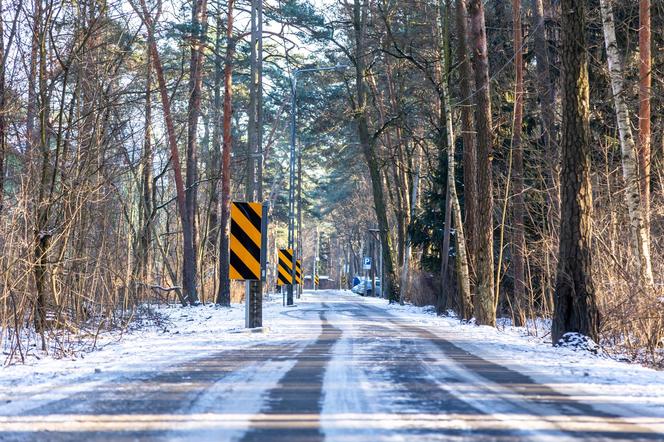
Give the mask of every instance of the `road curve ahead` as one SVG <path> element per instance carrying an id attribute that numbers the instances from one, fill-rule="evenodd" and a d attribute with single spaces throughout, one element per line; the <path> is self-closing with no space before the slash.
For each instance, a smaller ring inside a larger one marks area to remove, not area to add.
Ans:
<path id="1" fill-rule="evenodd" d="M 340 291 L 308 292 L 295 308 L 283 308 L 278 340 L 270 339 L 277 331 L 267 333 L 263 344 L 218 353 L 174 365 L 163 371 L 117 372 L 107 381 L 80 387 L 75 393 L 49 401 L 37 401 L 16 414 L 0 411 L 0 441 L 116 440 L 302 441 L 525 441 L 664 440 L 664 416 L 637 416 L 633 410 L 609 403 L 605 396 L 585 397 L 583 402 L 551 385 L 539 384 L 528 376 L 464 349 L 443 331 L 416 326 L 378 304 Z"/>

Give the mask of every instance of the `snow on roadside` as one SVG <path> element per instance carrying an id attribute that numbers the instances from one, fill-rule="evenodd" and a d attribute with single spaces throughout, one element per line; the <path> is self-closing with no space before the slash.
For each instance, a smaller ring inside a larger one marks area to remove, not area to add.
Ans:
<path id="1" fill-rule="evenodd" d="M 90 389 L 92 385 L 105 382 L 122 372 L 154 370 L 195 358 L 203 357 L 216 352 L 243 348 L 264 340 L 269 336 L 270 341 L 292 340 L 298 333 L 289 316 L 279 314 L 284 311 L 280 295 L 265 299 L 263 306 L 263 319 L 264 329 L 260 332 L 250 332 L 244 328 L 244 306 L 238 304 L 226 309 L 212 305 L 184 308 L 178 305 L 154 307 L 154 311 L 164 319 L 160 324 L 137 329 L 124 333 L 114 332 L 101 335 L 97 341 L 97 350 L 87 353 L 80 353 L 75 357 L 56 359 L 48 356 L 27 359 L 25 364 L 16 364 L 0 368 L 0 410 L 4 413 L 18 413 L 39 403 L 47 402 L 65 397 L 77 392 Z"/>
<path id="2" fill-rule="evenodd" d="M 539 321 L 540 336 L 534 336 L 524 327 L 513 327 L 504 322 L 500 323 L 498 328 L 461 323 L 458 319 L 447 317 L 438 317 L 432 308 L 409 305 L 388 304 L 385 299 L 356 297 L 363 301 L 384 308 L 400 320 L 405 320 L 411 325 L 420 326 L 452 342 L 465 350 L 490 361 L 524 373 L 537 382 L 545 384 L 580 401 L 591 401 L 594 406 L 603 408 L 610 412 L 612 407 L 619 407 L 623 412 L 631 410 L 635 416 L 646 414 L 656 417 L 664 417 L 664 372 L 648 368 L 637 364 L 614 360 L 603 354 L 597 355 L 587 351 L 581 351 L 563 347 L 552 347 L 550 337 L 546 331 L 547 324 Z"/>

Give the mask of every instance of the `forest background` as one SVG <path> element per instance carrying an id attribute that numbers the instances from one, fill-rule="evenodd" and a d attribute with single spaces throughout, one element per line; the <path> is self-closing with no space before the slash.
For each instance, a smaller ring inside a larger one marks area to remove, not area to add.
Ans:
<path id="1" fill-rule="evenodd" d="M 288 202 L 288 139 L 292 77 L 297 68 L 348 66 L 298 77 L 298 142 L 302 174 L 302 248 L 305 273 L 310 274 L 317 241 L 321 251 L 317 272 L 344 286 L 361 268 L 362 256 L 383 257 L 385 294 L 392 301 L 435 305 L 438 311 L 492 326 L 500 316 L 524 326 L 536 318 L 552 319 L 552 342 L 568 331 L 582 332 L 616 352 L 655 365 L 663 364 L 664 315 L 662 286 L 664 209 L 663 36 L 649 31 L 664 26 L 664 3 L 647 1 L 497 0 L 413 0 L 271 1 L 264 3 L 263 76 L 260 183 L 255 183 L 256 154 L 250 151 L 250 61 L 249 3 L 240 0 L 106 1 L 1 0 L 0 7 L 0 333 L 8 361 L 17 360 L 33 345 L 55 354 L 68 354 L 80 335 L 93 336 L 106 328 L 123 327 L 140 317 L 145 302 L 229 303 L 240 299 L 227 280 L 228 201 L 245 199 L 247 183 L 257 184 L 271 205 L 269 250 L 285 246 Z M 271 268 L 266 287 L 273 288 L 275 270 Z"/>

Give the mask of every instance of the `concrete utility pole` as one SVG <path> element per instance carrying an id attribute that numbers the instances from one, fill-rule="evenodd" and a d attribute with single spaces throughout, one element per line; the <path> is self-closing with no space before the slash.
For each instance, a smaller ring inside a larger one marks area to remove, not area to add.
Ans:
<path id="1" fill-rule="evenodd" d="M 290 156 L 289 195 L 289 215 L 288 238 L 288 247 L 301 253 L 301 243 L 296 250 L 295 235 L 295 177 L 296 155 L 296 137 L 297 107 L 297 80 L 300 73 L 327 71 L 339 71 L 349 67 L 346 65 L 338 65 L 334 66 L 298 69 L 294 70 L 291 79 L 291 122 L 290 145 Z M 293 305 L 293 285 L 287 285 L 287 305 Z M 294 282 L 295 279 L 295 265 L 293 265 L 291 277 Z"/>
<path id="2" fill-rule="evenodd" d="M 262 0 L 251 0 L 251 43 L 250 66 L 250 95 L 248 137 L 249 145 L 248 172 L 245 196 L 247 201 L 262 201 L 262 164 L 263 160 L 262 151 L 262 6 Z M 265 259 L 262 259 L 260 280 L 247 281 L 245 299 L 245 328 L 262 327 L 262 296 L 263 282 L 266 276 L 265 267 Z M 266 256 L 266 251 L 262 249 L 262 255 Z M 263 232 L 264 236 L 268 232 Z"/>

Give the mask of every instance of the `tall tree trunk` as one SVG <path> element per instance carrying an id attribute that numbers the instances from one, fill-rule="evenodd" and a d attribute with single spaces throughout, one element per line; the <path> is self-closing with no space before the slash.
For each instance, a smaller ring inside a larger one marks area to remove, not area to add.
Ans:
<path id="1" fill-rule="evenodd" d="M 402 265 L 405 261 L 406 241 L 411 220 L 410 213 L 413 206 L 410 196 L 412 192 L 406 172 L 407 165 L 404 154 L 404 142 L 401 126 L 395 127 L 395 135 L 396 141 L 395 145 L 396 151 L 395 178 L 397 199 L 398 203 L 398 234 L 399 240 L 397 246 L 397 262 Z M 397 115 L 400 111 L 398 104 L 393 71 L 392 60 L 386 59 L 387 89 L 392 115 Z"/>
<path id="2" fill-rule="evenodd" d="M 153 168 L 154 153 L 152 141 L 152 64 L 150 52 L 148 49 L 146 71 L 145 120 L 145 129 L 143 145 L 142 172 L 142 202 L 141 206 L 142 218 L 142 222 L 139 245 L 138 268 L 137 276 L 147 282 L 151 272 L 150 263 L 150 248 L 152 240 L 152 226 L 154 215 L 154 201 Z"/>
<path id="3" fill-rule="evenodd" d="M 197 252 L 197 231 L 196 224 L 198 177 L 197 165 L 198 149 L 198 125 L 200 113 L 203 53 L 203 38 L 206 34 L 207 14 L 207 0 L 195 0 L 192 4 L 192 27 L 190 41 L 191 48 L 189 78 L 189 94 L 187 124 L 186 173 L 185 189 L 186 217 L 191 233 L 191 245 L 186 245 L 185 250 L 183 264 L 184 291 L 191 304 L 199 303 L 196 286 Z"/>
<path id="4" fill-rule="evenodd" d="M 410 261 L 412 253 L 412 240 L 410 231 L 408 231 L 405 243 L 404 258 L 401 276 L 401 281 L 399 301 L 402 305 L 409 289 L 410 275 Z M 415 155 L 417 164 L 415 168 L 415 172 L 413 176 L 411 188 L 412 193 L 410 197 L 411 202 L 409 212 L 409 219 L 413 218 L 417 203 L 419 186 L 421 161 L 419 155 Z M 442 282 L 444 285 L 445 281 Z"/>
<path id="5" fill-rule="evenodd" d="M 546 38 L 546 26 L 544 18 L 544 7 L 543 0 L 531 0 L 532 19 L 531 32 L 533 36 L 533 50 L 536 61 L 536 86 L 540 112 L 542 131 L 539 143 L 544 154 L 546 169 L 544 173 L 548 205 L 545 218 L 547 226 L 545 231 L 552 238 L 551 245 L 544 253 L 547 261 L 555 262 L 557 247 L 556 237 L 560 220 L 560 156 L 555 127 L 556 123 L 555 110 L 555 91 L 556 85 L 551 76 L 551 63 Z M 553 290 L 553 280 L 555 276 L 547 269 L 551 268 L 546 264 L 544 271 L 543 289 L 548 299 Z"/>
<path id="6" fill-rule="evenodd" d="M 638 139 L 641 199 L 643 210 L 643 215 L 646 234 L 650 241 L 650 190 L 651 146 L 651 93 L 652 75 L 651 38 L 651 16 L 650 12 L 651 4 L 650 0 L 639 0 L 639 55 L 640 59 L 639 66 L 639 111 L 638 118 L 639 124 Z"/>
<path id="7" fill-rule="evenodd" d="M 37 32 L 38 52 L 37 62 L 38 66 L 39 118 L 39 148 L 41 156 L 41 167 L 39 177 L 38 197 L 36 207 L 37 217 L 35 225 L 35 247 L 34 251 L 35 265 L 34 269 L 36 294 L 35 313 L 35 328 L 40 333 L 42 340 L 42 351 L 46 350 L 45 332 L 47 307 L 46 302 L 47 256 L 50 239 L 52 235 L 49 226 L 49 212 L 48 190 L 51 179 L 51 160 L 48 131 L 50 106 L 49 99 L 47 77 L 47 55 L 46 34 L 48 27 L 47 23 L 42 23 L 42 16 L 43 12 L 41 2 L 37 2 L 34 32 Z"/>
<path id="8" fill-rule="evenodd" d="M 38 66 L 39 40 L 38 40 L 41 17 L 41 8 L 40 4 L 41 0 L 33 0 L 34 7 L 32 29 L 32 35 L 30 57 L 30 63 L 28 79 L 28 97 L 26 111 L 26 155 L 30 169 L 33 163 L 31 159 L 36 143 L 35 124 L 37 116 L 37 88 L 36 81 L 38 73 Z"/>
<path id="9" fill-rule="evenodd" d="M 188 215 L 184 183 L 179 155 L 175 130 L 171 112 L 170 100 L 161 62 L 156 43 L 152 19 L 144 0 L 139 0 L 142 11 L 142 19 L 146 25 L 153 66 L 157 78 L 166 128 L 167 141 L 170 149 L 172 166 L 175 178 L 176 195 L 183 234 L 183 242 L 184 246 L 183 255 L 183 294 L 188 303 L 194 305 L 198 303 L 198 297 L 196 291 L 196 256 L 193 244 L 193 233 Z"/>
<path id="10" fill-rule="evenodd" d="M 610 0 L 600 0 L 606 50 L 616 115 L 621 147 L 623 176 L 626 188 L 624 193 L 629 214 L 633 253 L 637 262 L 637 267 L 641 283 L 650 287 L 654 284 L 650 254 L 649 240 L 646 229 L 645 219 L 643 213 L 644 209 L 641 203 L 641 193 L 639 187 L 638 167 L 635 142 L 632 133 L 628 108 L 624 97 L 623 70 L 616 39 L 614 19 Z"/>
<path id="11" fill-rule="evenodd" d="M 399 302 L 399 283 L 396 272 L 387 217 L 387 211 L 378 161 L 376 154 L 375 143 L 369 132 L 369 127 L 367 111 L 367 92 L 366 77 L 367 73 L 365 37 L 368 5 L 365 0 L 354 0 L 353 7 L 353 21 L 355 45 L 355 54 L 356 82 L 355 118 L 358 130 L 358 135 L 369 170 L 371 179 L 375 210 L 379 227 L 385 270 L 384 290 L 387 290 L 389 302 Z"/>
<path id="12" fill-rule="evenodd" d="M 223 34 L 222 32 L 223 24 L 220 4 L 218 4 L 215 35 L 214 58 L 214 92 L 212 116 L 212 143 L 210 163 L 210 172 L 212 179 L 210 186 L 210 211 L 208 221 L 209 228 L 207 241 L 208 255 L 213 256 L 216 248 L 219 230 L 219 184 L 221 160 L 222 126 L 222 102 L 223 68 L 222 45 Z"/>
<path id="13" fill-rule="evenodd" d="M 512 142 L 513 158 L 513 229 L 512 262 L 514 278 L 514 301 L 516 308 L 515 325 L 520 326 L 524 324 L 526 317 L 527 298 L 525 292 L 525 258 L 526 250 L 524 226 L 524 208 L 523 155 L 522 136 L 524 91 L 523 76 L 523 58 L 521 20 L 521 0 L 513 0 L 513 17 L 515 60 L 515 79 L 514 129 Z"/>
<path id="14" fill-rule="evenodd" d="M 449 24 L 448 15 L 444 13 L 445 8 L 443 0 L 439 0 L 438 7 L 438 31 L 440 44 L 439 49 L 442 66 L 440 66 L 441 76 L 439 84 L 439 126 L 445 128 L 445 141 L 441 140 L 441 157 L 443 149 L 447 152 L 447 197 L 449 204 L 450 215 L 448 218 L 446 200 L 446 231 L 453 220 L 455 231 L 455 246 L 456 254 L 455 258 L 457 281 L 459 316 L 468 320 L 472 315 L 472 308 L 470 278 L 466 237 L 456 186 L 456 176 L 455 141 L 453 117 L 448 85 L 451 62 L 451 54 L 449 48 Z M 441 277 L 445 278 L 447 274 L 447 263 L 445 263 Z M 444 245 L 443 252 L 448 255 L 447 249 Z M 465 4 L 462 11 L 465 19 Z M 464 54 L 465 61 L 468 65 L 467 56 Z M 457 29 L 459 18 L 457 10 Z M 464 111 L 465 105 L 462 109 L 462 120 Z M 464 136 L 464 149 L 466 140 Z M 465 118 L 473 118 L 466 115 Z M 463 48 L 462 52 L 468 48 Z M 474 143 L 472 148 L 474 152 Z"/>
<path id="15" fill-rule="evenodd" d="M 449 295 L 448 272 L 449 274 L 449 250 L 451 231 L 451 226 L 452 208 L 450 179 L 455 179 L 450 177 L 449 153 L 450 145 L 441 146 L 440 153 L 441 158 L 439 163 L 443 163 L 444 153 L 444 147 L 447 154 L 447 159 L 448 163 L 447 172 L 447 177 L 443 217 L 444 222 L 443 233 L 443 238 L 441 246 L 441 263 L 440 276 L 441 280 L 440 295 L 437 300 L 436 310 L 439 315 L 445 313 L 447 307 Z M 446 111 L 441 107 L 440 113 L 442 118 L 446 118 L 441 114 Z M 443 138 L 441 133 L 441 140 Z"/>
<path id="16" fill-rule="evenodd" d="M 225 306 L 230 306 L 230 295 L 229 263 L 230 257 L 229 253 L 230 239 L 229 225 L 230 215 L 230 183 L 231 173 L 230 162 L 232 146 L 232 96 L 233 92 L 232 87 L 233 62 L 235 50 L 235 40 L 233 36 L 233 18 L 234 0 L 228 0 L 228 6 L 226 30 L 227 44 L 224 69 L 223 130 L 223 145 L 221 171 L 221 202 L 219 268 L 219 288 L 216 303 Z"/>
<path id="17" fill-rule="evenodd" d="M 6 67 L 4 39 L 4 31 L 3 20 L 0 18 L 0 215 L 2 214 L 4 201 L 5 175 L 5 163 L 7 132 L 6 116 L 7 112 L 5 100 L 5 77 Z M 0 0 L 0 15 L 3 14 L 2 2 Z"/>
<path id="18" fill-rule="evenodd" d="M 467 15 L 466 0 L 456 0 L 456 7 L 457 56 L 459 65 L 459 84 L 461 107 L 461 122 L 463 145 L 464 213 L 465 225 L 467 233 L 468 263 L 470 268 L 471 278 L 475 268 L 475 249 L 477 230 L 477 164 L 476 140 L 472 104 L 472 85 L 473 73 L 469 55 L 468 44 Z"/>
<path id="19" fill-rule="evenodd" d="M 477 193 L 478 197 L 477 212 L 477 224 L 478 228 L 475 247 L 476 256 L 477 293 L 474 305 L 476 318 L 479 324 L 495 325 L 496 316 L 494 282 L 493 233 L 493 190 L 492 169 L 493 141 L 491 107 L 489 70 L 485 21 L 483 4 L 482 0 L 470 0 L 469 5 L 469 11 L 471 23 L 471 42 L 475 83 L 475 93 L 477 137 Z"/>
<path id="20" fill-rule="evenodd" d="M 562 73 L 562 125 L 561 216 L 558 268 L 554 298 L 554 314 L 552 326 L 552 340 L 555 345 L 566 332 L 578 332 L 598 340 L 600 320 L 592 274 L 591 242 L 592 238 L 592 190 L 590 178 L 589 84 L 588 75 L 588 57 L 585 39 L 585 0 L 561 0 L 561 20 L 562 44 L 561 51 Z"/>
<path id="21" fill-rule="evenodd" d="M 555 108 L 555 86 L 551 79 L 551 65 L 548 52 L 546 38 L 546 27 L 544 19 L 544 11 L 543 0 L 532 0 L 531 9 L 532 14 L 533 50 L 536 60 L 536 85 L 542 123 L 542 142 L 544 149 L 547 166 L 551 169 L 547 176 L 550 180 L 549 185 L 550 200 L 553 206 L 552 211 L 557 211 L 559 204 L 558 182 L 559 160 L 559 154 L 554 134 L 555 118 L 554 114 Z"/>

